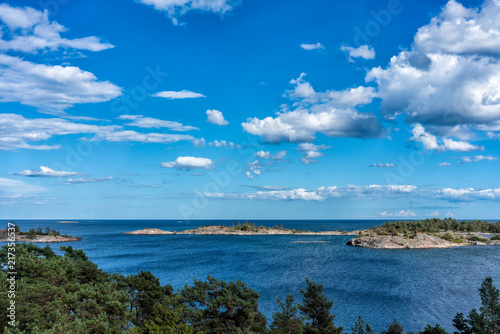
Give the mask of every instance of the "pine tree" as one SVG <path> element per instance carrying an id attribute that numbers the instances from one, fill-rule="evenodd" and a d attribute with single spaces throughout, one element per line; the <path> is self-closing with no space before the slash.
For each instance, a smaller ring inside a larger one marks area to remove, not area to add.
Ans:
<path id="1" fill-rule="evenodd" d="M 331 314 L 331 309 L 333 305 L 333 301 L 330 301 L 323 292 L 324 286 L 310 281 L 306 278 L 307 287 L 306 290 L 300 289 L 300 291 L 303 296 L 303 301 L 299 308 L 299 309 L 305 317 L 308 322 L 306 323 L 304 333 L 307 334 L 341 334 L 343 327 L 338 328 L 334 326 L 334 317 L 336 316 Z"/>
<path id="2" fill-rule="evenodd" d="M 273 321 L 270 327 L 272 334 L 302 334 L 304 330 L 304 325 L 302 320 L 297 314 L 299 309 L 299 305 L 293 305 L 294 300 L 294 296 L 290 294 L 286 298 L 284 303 L 277 297 L 277 303 L 281 308 L 281 312 L 277 312 L 272 315 Z"/>

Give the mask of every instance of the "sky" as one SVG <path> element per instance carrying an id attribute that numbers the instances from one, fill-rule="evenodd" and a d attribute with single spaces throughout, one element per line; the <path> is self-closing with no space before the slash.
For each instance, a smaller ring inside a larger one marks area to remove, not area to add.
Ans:
<path id="1" fill-rule="evenodd" d="M 358 0 L 354 1 L 244 0 L 58 0 L 20 1 L 0 2 L 0 219 L 176 219 L 184 221 L 202 219 L 418 219 L 422 218 L 495 219 L 500 218 L 500 0 L 464 1 Z"/>

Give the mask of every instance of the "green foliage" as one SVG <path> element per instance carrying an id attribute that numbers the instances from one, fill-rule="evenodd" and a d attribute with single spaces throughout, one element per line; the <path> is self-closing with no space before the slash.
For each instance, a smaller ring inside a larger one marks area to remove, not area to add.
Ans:
<path id="1" fill-rule="evenodd" d="M 491 238 L 490 240 L 500 240 L 500 235 L 496 235 L 492 237 Z"/>
<path id="2" fill-rule="evenodd" d="M 182 303 L 179 295 L 172 294 L 168 296 L 160 303 L 156 303 L 151 314 L 151 319 L 147 320 L 141 333 L 154 334 L 192 334 L 193 330 L 185 321 L 187 313 L 187 307 Z"/>
<path id="3" fill-rule="evenodd" d="M 465 241 L 460 237 L 458 237 L 454 234 L 448 231 L 443 235 L 440 235 L 438 234 L 439 237 L 445 240 L 455 243 L 462 243 Z"/>
<path id="4" fill-rule="evenodd" d="M 380 332 L 382 333 L 380 334 L 403 334 L 404 328 L 404 327 L 397 322 L 395 318 L 394 320 L 389 326 L 388 330 Z"/>
<path id="5" fill-rule="evenodd" d="M 496 233 L 500 233 L 500 222 L 492 223 L 485 221 L 476 220 L 472 221 L 461 221 L 451 218 L 447 218 L 442 220 L 438 218 L 432 218 L 432 219 L 409 221 L 386 222 L 380 227 L 373 227 L 372 230 L 381 235 L 388 234 L 393 234 L 394 230 L 395 230 L 399 233 L 405 234 L 405 230 L 412 233 L 433 233 L 446 231 L 461 232 L 473 232 Z"/>
<path id="6" fill-rule="evenodd" d="M 281 309 L 281 310 L 272 315 L 273 321 L 270 326 L 271 332 L 273 334 L 302 334 L 304 330 L 304 325 L 302 319 L 298 315 L 299 305 L 293 305 L 294 300 L 294 296 L 290 294 L 286 298 L 284 303 L 277 297 L 277 302 Z"/>
<path id="7" fill-rule="evenodd" d="M 419 332 L 419 334 L 448 334 L 444 328 L 443 328 L 438 324 L 434 325 L 436 326 L 427 325 L 424 330 Z"/>
<path id="8" fill-rule="evenodd" d="M 468 318 L 465 318 L 462 313 L 458 313 L 454 319 L 453 322 L 454 327 L 458 330 L 455 334 L 492 334 L 499 333 L 500 329 L 500 292 L 493 284 L 492 277 L 488 277 L 483 281 L 479 291 L 482 306 L 479 309 L 479 313 L 476 309 L 472 309 L 469 313 Z"/>
<path id="9" fill-rule="evenodd" d="M 303 295 L 303 301 L 299 308 L 299 309 L 305 317 L 306 321 L 304 333 L 307 334 L 341 334 L 343 327 L 338 328 L 334 326 L 334 317 L 336 316 L 331 314 L 331 309 L 333 305 L 333 301 L 330 301 L 323 292 L 324 286 L 310 281 L 306 278 L 307 287 L 306 290 L 300 289 L 301 294 Z"/>
<path id="10" fill-rule="evenodd" d="M 96 265 L 88 260 L 83 252 L 63 247 L 64 256 L 56 255 L 49 247 L 41 248 L 35 245 L 18 243 L 16 247 L 16 270 L 18 274 L 16 278 L 17 289 L 16 298 L 16 320 L 19 320 L 18 331 L 29 333 L 123 333 L 127 329 L 132 318 L 132 314 L 128 311 L 129 297 L 125 291 L 121 290 L 108 274 L 98 269 Z M 4 246 L 0 252 L 0 266 L 2 270 L 2 278 L 6 276 L 7 247 Z M 2 318 L 5 318 L 5 308 L 2 307 Z"/>
<path id="11" fill-rule="evenodd" d="M 227 283 L 212 277 L 208 276 L 205 281 L 195 279 L 193 287 L 187 285 L 180 291 L 181 301 L 189 307 L 189 311 L 187 315 L 188 323 L 194 328 L 195 332 L 232 334 L 233 333 L 260 333 L 265 332 L 266 319 L 258 309 L 258 299 L 260 295 L 245 284 L 239 280 Z"/>
<path id="12" fill-rule="evenodd" d="M 351 330 L 352 334 L 375 334 L 375 333 L 371 328 L 364 320 L 360 314 L 358 318 L 359 319 L 355 322 L 354 326 L 351 327 Z"/>
<path id="13" fill-rule="evenodd" d="M 487 238 L 483 238 L 476 236 L 472 236 L 467 239 L 470 241 L 474 241 L 486 243 L 490 240 Z"/>
<path id="14" fill-rule="evenodd" d="M 166 297 L 171 295 L 174 289 L 169 285 L 163 287 L 160 283 L 160 280 L 154 276 L 150 271 L 142 271 L 136 275 L 131 275 L 126 278 L 126 288 L 131 298 L 131 311 L 135 311 L 135 316 L 132 322 L 136 326 L 143 326 L 145 322 L 152 319 L 155 309 L 155 304 L 163 301 Z"/>

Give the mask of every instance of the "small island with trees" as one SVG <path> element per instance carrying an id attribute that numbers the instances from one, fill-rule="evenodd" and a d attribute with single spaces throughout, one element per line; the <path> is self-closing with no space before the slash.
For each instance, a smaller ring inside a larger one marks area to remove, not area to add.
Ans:
<path id="1" fill-rule="evenodd" d="M 47 243 L 66 242 L 79 241 L 83 239 L 74 236 L 70 236 L 66 234 L 62 235 L 59 231 L 51 229 L 47 227 L 43 230 L 40 226 L 36 230 L 32 228 L 28 231 L 21 231 L 17 225 L 15 225 L 15 242 Z M 8 229 L 0 229 L 0 242 L 8 242 L 13 241 L 8 236 Z"/>
<path id="2" fill-rule="evenodd" d="M 380 249 L 414 249 L 437 248 L 448 248 L 475 245 L 500 245 L 500 222 L 492 223 L 478 220 L 470 221 L 461 221 L 451 218 L 442 219 L 433 218 L 424 220 L 386 222 L 380 226 L 375 226 L 369 229 L 349 231 L 309 231 L 285 228 L 281 226 L 267 227 L 262 225 L 258 226 L 254 223 L 245 222 L 230 226 L 226 225 L 209 225 L 181 231 L 168 231 L 155 228 L 149 228 L 123 233 L 131 235 L 160 235 L 164 234 L 219 235 L 310 235 L 314 236 L 327 235 L 349 235 L 357 237 L 348 241 L 347 245 L 351 246 Z"/>
<path id="3" fill-rule="evenodd" d="M 267 227 L 262 225 L 258 226 L 254 223 L 250 223 L 246 220 L 242 225 L 240 221 L 237 225 L 208 225 L 177 232 L 171 231 L 167 231 L 155 228 L 147 228 L 140 230 L 128 232 L 123 232 L 126 234 L 136 235 L 165 234 L 187 234 L 210 235 L 287 235 L 291 234 L 304 235 L 358 235 L 360 231 L 309 231 L 293 229 L 287 229 L 282 226 Z"/>
<path id="4" fill-rule="evenodd" d="M 461 221 L 451 218 L 442 219 L 437 218 L 432 219 L 408 221 L 385 222 L 381 227 L 373 227 L 368 230 L 359 231 L 358 237 L 348 241 L 347 245 L 359 247 L 386 249 L 438 248 L 447 248 L 474 245 L 500 245 L 500 222 L 492 223 L 485 221 L 476 220 L 472 221 Z"/>

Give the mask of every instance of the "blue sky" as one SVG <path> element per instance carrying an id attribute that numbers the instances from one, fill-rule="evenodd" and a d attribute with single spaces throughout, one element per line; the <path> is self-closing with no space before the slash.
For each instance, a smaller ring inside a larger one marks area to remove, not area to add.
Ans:
<path id="1" fill-rule="evenodd" d="M 0 218 L 151 219 L 385 219 L 443 217 L 494 219 L 499 217 L 500 185 L 500 4 L 499 0 L 475 1 L 315 1 L 145 0 L 105 1 L 6 1 L 0 3 Z"/>

